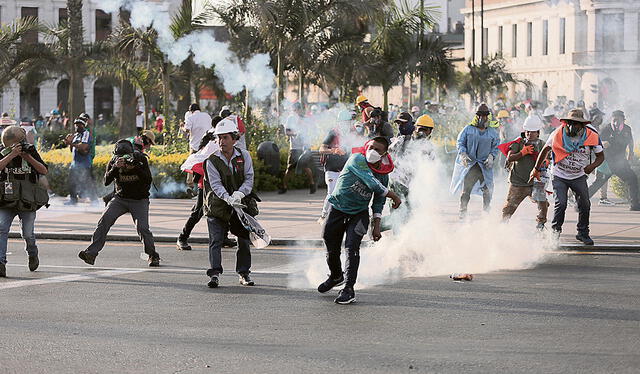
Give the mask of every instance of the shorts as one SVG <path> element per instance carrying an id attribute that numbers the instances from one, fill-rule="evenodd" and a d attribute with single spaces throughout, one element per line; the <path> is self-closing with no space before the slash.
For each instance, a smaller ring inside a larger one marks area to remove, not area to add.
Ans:
<path id="1" fill-rule="evenodd" d="M 290 149 L 289 154 L 287 162 L 287 172 L 291 171 L 295 171 L 299 160 L 301 155 L 303 154 L 303 150 L 301 149 Z"/>

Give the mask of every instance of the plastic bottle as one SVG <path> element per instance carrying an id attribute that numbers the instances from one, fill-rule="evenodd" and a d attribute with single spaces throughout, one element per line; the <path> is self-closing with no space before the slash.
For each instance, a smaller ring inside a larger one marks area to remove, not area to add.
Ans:
<path id="1" fill-rule="evenodd" d="M 472 281 L 473 279 L 473 274 L 463 273 L 454 273 L 450 275 L 450 278 L 455 281 Z"/>

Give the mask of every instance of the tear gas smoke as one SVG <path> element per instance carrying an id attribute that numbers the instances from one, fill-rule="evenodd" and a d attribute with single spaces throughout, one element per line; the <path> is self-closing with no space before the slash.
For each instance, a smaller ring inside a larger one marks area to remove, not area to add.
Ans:
<path id="1" fill-rule="evenodd" d="M 394 233 L 388 233 L 378 242 L 361 249 L 361 261 L 357 284 L 360 288 L 389 282 L 408 277 L 422 277 L 443 275 L 456 272 L 473 273 L 484 273 L 501 270 L 513 270 L 529 268 L 542 261 L 556 244 L 550 237 L 536 233 L 534 218 L 524 224 L 513 220 L 508 223 L 502 223 L 496 207 L 501 205 L 504 194 L 494 194 L 494 214 L 474 217 L 468 222 L 458 222 L 457 211 L 445 211 L 446 202 L 452 199 L 447 188 L 450 178 L 445 166 L 438 161 L 428 161 L 414 143 L 407 148 L 409 152 L 393 162 L 412 166 L 408 168 L 398 168 L 391 177 L 397 179 L 407 175 L 397 175 L 410 170 L 413 175 L 408 199 L 399 210 L 393 213 Z M 315 287 L 326 278 L 328 271 L 323 252 L 316 252 L 306 258 L 298 258 L 293 268 L 303 272 L 302 276 L 298 273 L 290 277 L 289 287 L 298 288 Z M 384 214 L 388 214 L 387 207 Z"/>
<path id="2" fill-rule="evenodd" d="M 175 40 L 170 30 L 171 18 L 168 12 L 168 2 L 158 3 L 136 0 L 102 0 L 96 3 L 106 12 L 115 13 L 122 7 L 131 11 L 130 21 L 133 27 L 139 29 L 153 28 L 158 34 L 158 46 L 166 55 L 168 60 L 175 65 L 179 65 L 192 54 L 196 64 L 210 68 L 214 68 L 216 74 L 222 81 L 226 91 L 231 94 L 237 94 L 245 88 L 249 90 L 251 98 L 257 100 L 264 100 L 270 95 L 273 89 L 275 76 L 269 64 L 270 58 L 268 54 L 256 54 L 245 62 L 240 61 L 236 55 L 229 49 L 229 45 L 215 40 L 211 31 L 202 30 L 191 33 Z"/>

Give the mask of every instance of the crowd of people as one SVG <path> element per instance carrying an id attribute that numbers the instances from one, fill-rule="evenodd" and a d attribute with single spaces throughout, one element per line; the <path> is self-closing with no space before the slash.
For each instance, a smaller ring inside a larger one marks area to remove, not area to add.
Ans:
<path id="1" fill-rule="evenodd" d="M 459 219 L 465 221 L 472 194 L 482 195 L 484 211 L 491 208 L 497 169 L 507 169 L 509 188 L 502 210 L 503 221 L 507 222 L 527 196 L 537 205 L 536 228 L 545 231 L 550 197 L 555 195 L 551 231 L 557 235 L 561 233 L 569 200 L 574 198 L 578 209 L 577 240 L 587 245 L 594 244 L 589 235 L 590 198 L 615 174 L 628 185 L 631 210 L 640 211 L 637 177 L 629 165 L 634 156 L 632 132 L 622 111 L 616 110 L 608 117 L 595 106 L 588 111 L 580 101 L 577 105 L 549 106 L 541 111 L 535 103 L 528 102 L 509 107 L 498 101 L 492 108 L 481 102 L 457 136 L 456 153 L 450 188 L 452 193 L 460 195 Z M 333 118 L 318 151 L 328 191 L 318 221 L 322 223 L 329 277 L 317 287 L 322 294 L 344 283 L 335 303 L 348 304 L 355 300 L 354 286 L 357 278 L 362 240 L 369 230 L 372 239 L 377 242 L 385 230 L 395 230 L 393 216 L 400 206 L 410 214 L 409 191 L 416 163 L 434 162 L 438 156 L 430 137 L 439 129 L 438 116 L 442 114 L 437 105 L 427 102 L 423 110 L 415 106 L 406 112 L 393 105 L 388 112 L 370 103 L 366 97 L 359 95 L 352 110 L 344 107 Z M 221 248 L 237 246 L 236 271 L 241 285 L 252 286 L 250 245 L 269 238 L 256 220 L 259 199 L 255 193 L 253 160 L 247 149 L 245 124 L 242 118 L 224 106 L 214 118 L 193 103 L 185 114 L 180 127 L 189 139 L 190 156 L 181 168 L 187 173 L 186 184 L 197 198 L 176 244 L 179 250 L 190 250 L 189 238 L 195 225 L 206 216 L 209 238 L 208 287 L 218 288 L 222 271 Z M 36 271 L 39 262 L 34 232 L 35 211 L 48 204 L 46 182 L 47 166 L 34 148 L 29 127 L 13 123 L 3 115 L 0 169 L 0 276 L 6 276 L 6 252 L 8 232 L 15 215 L 19 217 L 29 256 L 29 270 Z M 114 184 L 114 192 L 104 197 L 106 207 L 98 223 L 89 246 L 77 256 L 92 266 L 105 244 L 107 234 L 119 216 L 130 213 L 143 244 L 149 266 L 160 266 L 160 260 L 149 225 L 149 200 L 152 177 L 146 152 L 156 143 L 153 131 L 141 130 L 137 136 L 117 141 L 104 176 L 105 185 Z M 63 139 L 73 156 L 69 171 L 70 195 L 67 205 L 76 205 L 80 196 L 98 199 L 92 172 L 95 143 L 89 130 L 91 119 L 86 113 L 73 120 L 75 131 Z M 281 127 L 289 142 L 289 157 L 279 193 L 286 194 L 291 176 L 297 172 L 307 176 L 310 194 L 316 192 L 316 178 L 308 163 L 301 161 L 309 147 L 303 106 L 295 102 Z M 340 257 L 343 241 L 347 256 L 344 271 Z M 391 213 L 382 217 L 386 199 L 391 201 Z M 596 179 L 590 186 L 587 182 L 588 175 L 596 172 Z M 229 232 L 237 237 L 237 242 L 229 237 Z"/>

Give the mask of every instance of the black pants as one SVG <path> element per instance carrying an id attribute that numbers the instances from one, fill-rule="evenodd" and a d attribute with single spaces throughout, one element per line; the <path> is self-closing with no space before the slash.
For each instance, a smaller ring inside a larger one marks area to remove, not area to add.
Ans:
<path id="1" fill-rule="evenodd" d="M 552 182 L 554 191 L 556 195 L 552 225 L 552 230 L 561 232 L 564 221 L 567 205 L 568 189 L 572 190 L 575 194 L 578 210 L 578 218 L 577 229 L 578 233 L 585 234 L 589 233 L 590 204 L 589 195 L 589 190 L 587 184 L 587 174 L 577 179 L 569 180 L 554 176 Z"/>
<path id="2" fill-rule="evenodd" d="M 345 287 L 352 288 L 355 284 L 360 261 L 360 247 L 363 236 L 367 233 L 369 222 L 369 217 L 368 210 L 355 214 L 348 214 L 331 207 L 323 229 L 323 237 L 327 250 L 326 256 L 331 278 L 336 279 L 342 277 L 342 269 L 340 257 L 342 242 L 346 232 L 345 248 L 347 252 L 347 258 L 345 266 L 346 270 L 346 282 Z"/>
<path id="3" fill-rule="evenodd" d="M 463 182 L 461 199 L 460 200 L 460 212 L 466 212 L 468 204 L 470 200 L 471 193 L 474 186 L 477 182 L 484 183 L 484 178 L 481 167 L 476 163 L 468 172 L 465 176 Z M 487 211 L 490 209 L 491 197 L 491 192 L 488 187 L 482 187 L 483 197 L 483 209 Z"/>
<path id="4" fill-rule="evenodd" d="M 97 199 L 96 187 L 91 168 L 73 167 L 69 169 L 68 183 L 70 192 L 70 200 L 77 201 L 79 197 L 89 197 L 92 201 Z"/>
<path id="5" fill-rule="evenodd" d="M 188 240 L 192 231 L 198 222 L 202 219 L 203 215 L 203 189 L 199 189 L 196 202 L 194 206 L 192 207 L 192 211 L 184 226 L 181 234 L 180 235 L 180 240 Z"/>
<path id="6" fill-rule="evenodd" d="M 606 182 L 612 175 L 616 175 L 623 181 L 626 183 L 629 189 L 629 193 L 630 201 L 632 206 L 640 206 L 638 187 L 638 178 L 631 168 L 628 162 L 624 160 L 608 161 L 610 170 L 611 170 L 612 174 L 597 173 L 596 179 L 590 187 L 589 185 L 589 197 L 592 197 Z"/>

